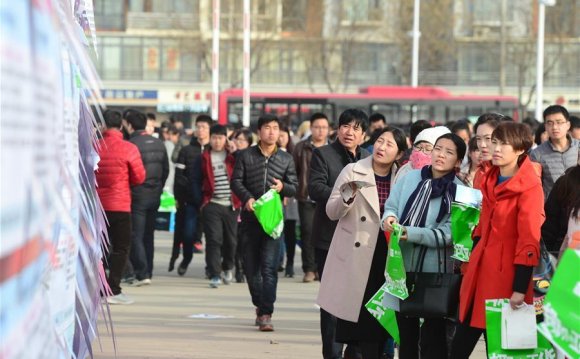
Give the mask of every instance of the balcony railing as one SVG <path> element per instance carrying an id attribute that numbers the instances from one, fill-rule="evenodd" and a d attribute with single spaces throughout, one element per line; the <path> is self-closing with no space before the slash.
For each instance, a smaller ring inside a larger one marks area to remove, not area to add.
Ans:
<path id="1" fill-rule="evenodd" d="M 168 30 L 184 30 L 191 31 L 197 29 L 198 17 L 194 14 L 185 14 L 173 13 L 175 14 L 159 13 L 129 12 L 127 18 L 127 29 L 145 29 Z"/>

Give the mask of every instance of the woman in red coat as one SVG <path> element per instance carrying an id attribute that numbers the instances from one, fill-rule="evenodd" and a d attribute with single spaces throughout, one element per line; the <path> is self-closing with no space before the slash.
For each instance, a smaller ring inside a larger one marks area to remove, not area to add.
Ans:
<path id="1" fill-rule="evenodd" d="M 523 303 L 532 303 L 532 275 L 533 267 L 538 264 L 540 231 L 544 218 L 544 200 L 540 175 L 526 154 L 532 145 L 530 131 L 526 125 L 510 122 L 503 122 L 492 133 L 492 165 L 482 178 L 481 187 L 483 195 L 483 204 L 479 224 L 474 233 L 474 249 L 461 287 L 460 298 L 460 322 L 452 345 L 452 359 L 468 358 L 485 328 L 485 300 L 490 299 L 509 298 L 511 307 L 515 309 Z"/>

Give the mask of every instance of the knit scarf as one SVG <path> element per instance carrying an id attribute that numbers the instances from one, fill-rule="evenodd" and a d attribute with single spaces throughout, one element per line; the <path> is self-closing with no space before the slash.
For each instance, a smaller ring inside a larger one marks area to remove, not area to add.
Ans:
<path id="1" fill-rule="evenodd" d="M 455 174 L 455 170 L 438 179 L 433 179 L 431 166 L 426 166 L 421 169 L 421 181 L 409 198 L 404 209 L 402 216 L 401 224 L 405 226 L 420 227 L 424 227 L 429 208 L 429 203 L 431 199 L 443 197 L 436 221 L 439 223 L 445 215 L 450 213 L 452 202 L 455 196 L 457 186 L 454 182 Z"/>

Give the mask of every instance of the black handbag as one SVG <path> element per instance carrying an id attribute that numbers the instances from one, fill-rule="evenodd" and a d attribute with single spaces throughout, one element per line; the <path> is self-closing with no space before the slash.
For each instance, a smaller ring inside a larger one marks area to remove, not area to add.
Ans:
<path id="1" fill-rule="evenodd" d="M 415 268 L 415 272 L 408 272 L 406 282 L 409 293 L 409 298 L 400 301 L 400 314 L 407 317 L 422 318 L 456 318 L 458 310 L 459 298 L 459 294 L 462 278 L 461 274 L 447 273 L 447 262 L 446 264 L 447 253 L 443 233 L 441 232 L 443 247 L 443 257 L 441 254 L 442 251 L 439 245 L 439 237 L 438 230 L 433 230 L 435 235 L 438 258 L 438 273 L 428 273 L 422 272 L 427 249 L 425 246 L 421 246 L 418 261 Z M 441 261 L 443 260 L 443 272 L 442 270 Z"/>

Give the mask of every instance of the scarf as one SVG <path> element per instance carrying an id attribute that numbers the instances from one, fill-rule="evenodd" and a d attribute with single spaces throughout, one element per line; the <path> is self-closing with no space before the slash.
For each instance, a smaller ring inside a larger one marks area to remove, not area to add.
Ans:
<path id="1" fill-rule="evenodd" d="M 433 179 L 432 174 L 431 166 L 426 166 L 421 169 L 421 181 L 415 190 L 408 199 L 401 217 L 401 224 L 406 226 L 419 227 L 424 227 L 429 207 L 429 201 L 436 198 L 443 197 L 436 221 L 439 223 L 445 215 L 450 213 L 452 201 L 455 197 L 456 189 L 456 185 L 454 182 L 455 174 L 454 170 L 439 179 Z"/>

